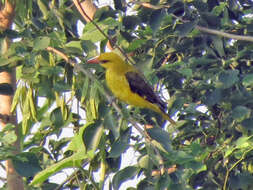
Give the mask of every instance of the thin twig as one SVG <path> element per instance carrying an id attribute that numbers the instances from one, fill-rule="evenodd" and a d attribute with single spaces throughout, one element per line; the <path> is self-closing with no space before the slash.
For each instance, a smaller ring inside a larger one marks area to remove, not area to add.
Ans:
<path id="1" fill-rule="evenodd" d="M 54 48 L 49 46 L 49 47 L 46 48 L 46 50 L 52 52 L 56 54 L 62 58 L 67 62 L 70 63 L 70 60 L 68 56 L 62 52 Z M 72 63 L 70 64 L 73 66 L 74 66 Z"/>
<path id="2" fill-rule="evenodd" d="M 227 170 L 224 182 L 223 189 L 224 190 L 226 190 L 227 183 L 230 172 L 241 162 L 244 160 L 247 154 L 248 153 L 253 150 L 253 148 L 250 149 L 244 152 L 240 159 L 233 164 L 232 167 L 231 167 Z"/>
<path id="3" fill-rule="evenodd" d="M 62 183 L 57 186 L 54 190 L 58 190 L 62 189 L 62 188 L 65 184 L 69 182 L 75 178 L 77 178 L 78 181 L 78 173 L 83 169 L 81 168 L 76 170 L 72 173 L 72 174 L 65 179 Z M 88 177 L 91 183 L 94 187 L 95 189 L 99 189 L 99 188 L 95 182 L 93 182 L 95 181 L 89 178 L 91 177 L 87 176 L 86 175 L 87 179 Z M 80 187 L 80 184 L 79 185 Z"/>
<path id="4" fill-rule="evenodd" d="M 93 74 L 86 70 L 82 67 L 81 66 L 81 65 L 76 62 L 71 60 L 67 55 L 60 51 L 52 47 L 47 47 L 46 50 L 54 53 L 58 55 L 63 58 L 66 62 L 73 66 L 76 70 L 82 72 L 82 73 L 93 81 L 97 83 L 101 88 L 99 88 L 101 92 L 112 105 L 116 111 L 122 115 L 123 115 L 122 112 L 121 108 L 114 102 L 116 101 L 112 101 L 112 98 L 108 92 L 104 89 L 102 84 L 95 78 Z M 144 132 L 134 119 L 130 117 L 129 120 L 132 126 L 138 130 L 141 135 L 146 136 Z"/>
<path id="5" fill-rule="evenodd" d="M 77 8 L 85 20 L 85 17 L 91 22 L 104 37 L 109 40 L 110 43 L 113 44 L 113 42 L 112 38 L 111 38 L 99 27 L 97 23 L 93 21 L 93 19 L 89 17 L 89 16 L 85 11 L 81 5 L 79 0 L 73 0 L 74 3 Z M 133 64 L 133 62 L 129 59 L 127 55 L 122 48 L 121 48 L 116 44 L 113 45 L 124 55 L 124 56 L 129 63 Z"/>

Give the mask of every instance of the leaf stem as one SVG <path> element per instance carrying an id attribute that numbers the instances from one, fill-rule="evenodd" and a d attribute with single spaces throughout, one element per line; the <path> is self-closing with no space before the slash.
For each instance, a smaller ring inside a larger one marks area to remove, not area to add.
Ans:
<path id="1" fill-rule="evenodd" d="M 250 149 L 244 152 L 240 159 L 233 164 L 232 167 L 231 167 L 227 170 L 224 182 L 223 189 L 224 190 L 226 190 L 227 183 L 230 172 L 243 160 L 244 160 L 248 152 L 252 151 L 253 149 L 253 148 L 250 148 Z"/>

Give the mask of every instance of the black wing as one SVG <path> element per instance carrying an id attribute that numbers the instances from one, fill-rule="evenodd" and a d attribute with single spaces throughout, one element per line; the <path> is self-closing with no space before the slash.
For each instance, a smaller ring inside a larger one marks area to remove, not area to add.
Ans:
<path id="1" fill-rule="evenodd" d="M 152 88 L 139 73 L 135 72 L 127 72 L 125 75 L 128 81 L 131 91 L 138 94 L 138 95 L 142 97 L 148 101 L 159 106 L 162 111 L 165 111 L 166 107 L 165 103 L 156 95 Z"/>

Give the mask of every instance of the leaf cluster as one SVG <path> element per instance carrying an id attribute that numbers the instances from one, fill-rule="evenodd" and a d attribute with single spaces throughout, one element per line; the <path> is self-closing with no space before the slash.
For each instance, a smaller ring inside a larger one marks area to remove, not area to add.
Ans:
<path id="1" fill-rule="evenodd" d="M 179 1 L 132 1 L 128 3 L 124 1 L 115 1 L 115 7 L 104 7 L 98 10 L 93 21 L 112 39 L 117 39 L 117 45 L 130 55 L 135 64 L 145 75 L 147 79 L 163 97 L 168 102 L 168 113 L 178 119 L 177 125 L 172 127 L 161 121 L 161 117 L 150 111 L 127 106 L 123 103 L 117 102 L 123 113 L 118 113 L 103 94 L 108 91 L 104 82 L 104 72 L 102 68 L 85 64 L 86 60 L 105 50 L 108 38 L 99 32 L 93 23 L 86 23 L 79 36 L 77 22 L 83 22 L 72 1 L 60 1 L 33 0 L 17 2 L 15 29 L 0 33 L 1 40 L 6 37 L 14 40 L 6 55 L 0 57 L 0 70 L 16 69 L 18 83 L 12 107 L 13 112 L 19 106 L 23 119 L 19 122 L 23 153 L 12 157 L 16 169 L 27 181 L 30 189 L 54 189 L 63 187 L 89 189 L 103 189 L 105 180 L 109 180 L 109 189 L 121 189 L 127 180 L 135 178 L 139 183 L 130 189 L 252 189 L 252 158 L 253 94 L 252 43 L 201 32 L 196 27 L 200 26 L 239 35 L 252 35 L 252 2 L 240 0 L 232 1 L 197 0 Z M 80 62 L 82 68 L 93 73 L 93 79 L 76 69 L 60 56 L 46 50 L 49 46 L 57 49 L 69 56 L 69 58 Z M 73 173 L 62 185 L 49 182 L 49 177 L 67 168 L 74 168 Z M 136 131 L 129 121 L 129 117 L 134 118 L 141 125 L 152 124 L 153 128 L 145 131 L 151 139 L 148 140 Z M 136 163 L 123 168 L 124 153 L 131 150 L 136 154 Z M 71 138 L 58 139 L 64 131 L 70 128 L 75 135 Z M 6 136 L 0 133 L 0 141 L 4 144 Z M 5 146 L 3 151 L 7 156 L 11 149 Z M 100 179 L 96 180 L 96 172 L 100 172 Z M 10 158 L 5 156 L 1 154 L 1 159 Z M 159 170 L 159 175 L 154 174 Z"/>

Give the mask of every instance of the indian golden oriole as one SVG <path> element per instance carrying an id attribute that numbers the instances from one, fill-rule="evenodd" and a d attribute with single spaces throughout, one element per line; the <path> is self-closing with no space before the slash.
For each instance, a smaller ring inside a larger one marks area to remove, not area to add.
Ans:
<path id="1" fill-rule="evenodd" d="M 106 69 L 105 77 L 107 85 L 115 97 L 128 104 L 144 108 L 148 108 L 162 115 L 164 119 L 168 120 L 170 123 L 175 124 L 175 121 L 168 116 L 165 111 L 166 105 L 156 94 L 153 90 L 151 86 L 147 83 L 143 76 L 135 67 L 124 62 L 122 58 L 118 54 L 111 52 L 107 53 L 103 53 L 96 58 L 90 60 L 86 63 L 98 63 Z"/>

